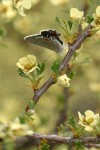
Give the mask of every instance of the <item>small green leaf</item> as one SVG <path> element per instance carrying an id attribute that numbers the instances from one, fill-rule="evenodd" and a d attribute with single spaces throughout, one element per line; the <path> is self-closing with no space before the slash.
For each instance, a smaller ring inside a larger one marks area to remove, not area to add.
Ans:
<path id="1" fill-rule="evenodd" d="M 34 81 L 24 73 L 22 69 L 18 68 L 18 72 L 21 77 L 24 77 L 28 79 L 32 82 Z"/>
<path id="2" fill-rule="evenodd" d="M 56 17 L 55 19 L 55 23 L 56 21 L 59 25 L 60 23 L 60 21 L 58 17 Z"/>
<path id="3" fill-rule="evenodd" d="M 85 148 L 80 141 L 77 141 L 75 144 L 75 150 L 85 150 Z"/>
<path id="4" fill-rule="evenodd" d="M 37 76 L 38 76 L 44 71 L 45 67 L 45 62 L 41 63 L 43 64 L 38 64 L 38 68 L 40 69 L 37 69 Z"/>
<path id="5" fill-rule="evenodd" d="M 27 120 L 29 122 L 30 121 L 34 121 L 35 120 L 28 112 L 24 112 L 24 116 L 23 116 L 26 122 Z"/>
<path id="6" fill-rule="evenodd" d="M 46 144 L 44 145 L 43 145 L 41 150 L 50 150 L 50 146 Z"/>
<path id="7" fill-rule="evenodd" d="M 43 139 L 45 140 L 42 140 L 41 145 L 40 145 L 38 150 L 50 150 L 50 145 L 47 144 L 47 140 Z"/>
<path id="8" fill-rule="evenodd" d="M 18 68 L 18 72 L 20 76 L 25 77 L 27 76 L 23 71 L 22 69 Z"/>
<path id="9" fill-rule="evenodd" d="M 71 30 L 73 23 L 72 21 L 68 21 L 68 23 L 70 30 Z"/>
<path id="10" fill-rule="evenodd" d="M 84 63 L 92 62 L 92 59 L 88 58 L 87 57 L 84 61 Z"/>
<path id="11" fill-rule="evenodd" d="M 87 16 L 86 19 L 88 23 L 90 23 L 94 20 L 93 17 Z"/>
<path id="12" fill-rule="evenodd" d="M 75 77 L 76 74 L 77 73 L 71 70 L 68 75 L 69 78 L 72 79 Z"/>
<path id="13" fill-rule="evenodd" d="M 67 35 L 66 36 L 70 35 L 71 29 L 72 28 L 71 21 L 67 21 L 67 23 L 64 19 L 63 21 L 65 28 L 66 29 L 62 29 L 66 32 Z M 70 22 L 70 23 L 69 24 L 69 22 Z"/>
<path id="14" fill-rule="evenodd" d="M 77 137 L 81 136 L 84 132 L 84 127 L 78 124 L 79 123 L 75 120 L 74 116 L 70 116 L 69 118 L 68 116 L 68 123 L 72 130 L 75 137 Z"/>
<path id="15" fill-rule="evenodd" d="M 56 17 L 55 20 L 55 22 L 59 23 L 58 24 L 65 33 L 67 33 L 66 28 L 65 28 L 62 26 L 58 17 Z M 64 22 L 64 21 L 63 20 L 63 22 Z"/>
<path id="16" fill-rule="evenodd" d="M 25 124 L 25 122 L 26 122 L 24 117 L 23 116 L 19 116 L 19 120 L 21 124 Z"/>
<path id="17" fill-rule="evenodd" d="M 75 116 L 71 116 L 69 117 L 68 118 L 68 124 L 72 126 L 74 128 L 76 128 L 76 123 L 74 117 Z"/>
<path id="18" fill-rule="evenodd" d="M 60 62 L 58 61 L 54 61 L 51 67 L 51 70 L 57 74 L 59 70 L 60 64 Z"/>
<path id="19" fill-rule="evenodd" d="M 28 104 L 29 108 L 30 109 L 34 109 L 35 105 L 36 104 L 32 101 L 34 100 L 29 100 Z"/>
<path id="20" fill-rule="evenodd" d="M 92 62 L 93 60 L 89 58 L 86 58 L 82 61 L 77 63 L 77 64 L 81 64 L 88 63 Z"/>

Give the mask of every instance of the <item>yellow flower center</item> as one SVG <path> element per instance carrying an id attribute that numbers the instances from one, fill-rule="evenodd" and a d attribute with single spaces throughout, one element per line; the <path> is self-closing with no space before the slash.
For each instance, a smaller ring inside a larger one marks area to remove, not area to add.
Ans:
<path id="1" fill-rule="evenodd" d="M 24 66 L 24 69 L 27 71 L 31 70 L 34 66 L 33 64 L 28 64 Z"/>
<path id="2" fill-rule="evenodd" d="M 86 124 L 89 125 L 93 122 L 94 119 L 92 118 L 87 119 L 89 120 L 85 120 Z"/>

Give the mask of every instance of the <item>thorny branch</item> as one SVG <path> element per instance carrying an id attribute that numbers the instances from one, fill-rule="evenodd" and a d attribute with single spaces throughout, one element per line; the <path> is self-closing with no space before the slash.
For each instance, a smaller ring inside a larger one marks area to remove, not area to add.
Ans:
<path id="1" fill-rule="evenodd" d="M 34 133 L 31 135 L 27 135 L 23 137 L 17 137 L 15 140 L 16 149 L 19 149 L 24 146 L 24 147 L 31 146 L 39 146 L 37 145 L 41 144 L 42 139 L 43 140 L 46 140 L 48 144 L 53 145 L 64 144 L 68 145 L 75 146 L 77 142 L 79 142 L 86 147 L 93 147 L 100 148 L 100 137 L 87 137 L 79 138 L 67 137 L 63 137 L 55 135 L 48 135 L 42 134 Z"/>
<path id="2" fill-rule="evenodd" d="M 64 69 L 67 69 L 68 64 L 75 51 L 80 48 L 82 43 L 83 43 L 86 38 L 91 36 L 90 32 L 91 26 L 89 25 L 84 32 L 80 35 L 79 36 L 76 40 L 72 45 L 69 45 L 69 49 L 68 52 L 62 61 L 60 65 L 59 72 L 60 75 L 61 73 Z M 54 84 L 55 84 L 54 78 L 51 76 L 50 77 L 42 86 L 42 88 L 41 86 L 39 90 L 38 88 L 38 90 L 34 92 L 33 100 L 35 103 L 36 104 L 41 96 Z"/>

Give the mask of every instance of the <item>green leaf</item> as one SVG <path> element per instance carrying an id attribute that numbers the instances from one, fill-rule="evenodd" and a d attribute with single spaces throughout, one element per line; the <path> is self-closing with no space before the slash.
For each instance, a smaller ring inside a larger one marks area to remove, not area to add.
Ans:
<path id="1" fill-rule="evenodd" d="M 70 116 L 69 118 L 68 116 L 68 123 L 71 128 L 73 132 L 75 137 L 79 137 L 79 136 L 83 135 L 84 131 L 84 127 L 78 124 L 79 123 L 75 120 L 74 116 Z"/>
<path id="2" fill-rule="evenodd" d="M 85 148 L 80 141 L 77 141 L 75 144 L 75 150 L 85 150 Z"/>
<path id="3" fill-rule="evenodd" d="M 59 25 L 60 23 L 60 21 L 58 17 L 56 17 L 55 19 L 55 23 L 56 21 Z"/>
<path id="4" fill-rule="evenodd" d="M 92 62 L 92 59 L 88 58 L 87 57 L 84 61 L 84 63 Z"/>
<path id="5" fill-rule="evenodd" d="M 67 34 L 66 28 L 65 28 L 62 26 L 58 17 L 56 17 L 55 20 L 55 22 L 57 22 L 59 26 L 60 26 L 62 30 L 65 30 L 63 31 Z M 64 22 L 64 21 L 63 20 L 63 22 Z"/>
<path id="6" fill-rule="evenodd" d="M 26 75 L 23 71 L 22 69 L 18 68 L 18 72 L 21 77 L 24 77 L 28 79 L 32 82 L 34 81 Z"/>
<path id="7" fill-rule="evenodd" d="M 19 116 L 19 120 L 21 124 L 25 124 L 26 122 L 24 116 Z"/>
<path id="8" fill-rule="evenodd" d="M 77 73 L 71 70 L 68 75 L 69 78 L 72 79 L 75 77 L 76 74 Z"/>
<path id="9" fill-rule="evenodd" d="M 57 74 L 58 74 L 59 69 L 60 65 L 60 62 L 58 61 L 54 61 L 51 67 L 51 70 Z"/>
<path id="10" fill-rule="evenodd" d="M 92 62 L 93 60 L 89 58 L 85 58 L 82 62 L 78 62 L 77 64 L 81 64 L 88 63 Z"/>
<path id="11" fill-rule="evenodd" d="M 93 17 L 87 16 L 86 15 L 86 19 L 88 23 L 90 23 L 94 20 Z"/>
<path id="12" fill-rule="evenodd" d="M 69 118 L 68 116 L 68 124 L 72 126 L 74 128 L 76 128 L 76 124 L 74 116 L 70 116 Z"/>
<path id="13" fill-rule="evenodd" d="M 27 120 L 29 122 L 30 121 L 34 121 L 35 120 L 28 112 L 24 112 L 24 116 L 23 116 L 26 122 Z"/>
<path id="14" fill-rule="evenodd" d="M 71 30 L 73 23 L 72 21 L 68 21 L 68 23 L 70 30 Z"/>
<path id="15" fill-rule="evenodd" d="M 45 62 L 41 63 L 43 64 L 38 64 L 38 68 L 40 69 L 37 69 L 37 76 L 38 76 L 44 71 L 45 67 Z"/>
<path id="16" fill-rule="evenodd" d="M 28 77 L 27 76 L 23 71 L 22 69 L 18 68 L 18 72 L 20 76 L 24 77 Z"/>
<path id="17" fill-rule="evenodd" d="M 41 144 L 38 150 L 50 150 L 50 145 L 48 145 L 46 140 L 44 140 L 46 139 L 42 140 Z"/>
<path id="18" fill-rule="evenodd" d="M 44 145 L 43 145 L 41 150 L 50 150 L 50 146 L 46 144 Z"/>
<path id="19" fill-rule="evenodd" d="M 29 108 L 30 109 L 34 109 L 35 105 L 36 104 L 32 101 L 34 100 L 29 100 L 28 104 Z"/>

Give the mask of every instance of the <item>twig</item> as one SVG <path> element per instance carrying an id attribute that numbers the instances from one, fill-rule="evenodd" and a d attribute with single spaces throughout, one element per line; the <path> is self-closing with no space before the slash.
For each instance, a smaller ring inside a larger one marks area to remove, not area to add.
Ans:
<path id="1" fill-rule="evenodd" d="M 31 146 L 36 146 L 40 144 L 42 140 L 46 140 L 48 144 L 55 144 L 53 145 L 64 144 L 74 146 L 76 146 L 74 145 L 78 142 L 82 143 L 85 147 L 96 147 L 100 148 L 100 138 L 94 137 L 89 137 L 79 138 L 67 137 L 63 137 L 55 135 L 47 135 L 43 134 L 33 133 L 32 135 L 28 135 L 23 137 L 17 137 L 15 140 L 16 149 L 18 149 L 22 147 L 25 147 L 30 145 Z"/>
<path id="2" fill-rule="evenodd" d="M 80 48 L 81 44 L 83 43 L 86 38 L 91 36 L 90 32 L 91 26 L 88 26 L 84 32 L 79 36 L 73 44 L 69 46 L 69 51 L 68 52 L 62 61 L 60 65 L 59 73 L 60 75 L 62 71 L 68 68 L 67 67 L 67 66 L 69 62 L 75 51 L 79 48 Z M 35 92 L 33 98 L 33 100 L 35 103 L 36 104 L 41 96 L 54 84 L 55 84 L 54 78 L 51 76 L 50 77 L 42 86 L 41 88 L 36 91 Z"/>
<path id="3" fill-rule="evenodd" d="M 67 119 L 68 115 L 67 117 L 68 107 L 68 101 L 70 96 L 70 92 L 68 88 L 63 88 L 64 100 L 63 107 L 60 112 L 59 115 L 59 117 L 57 121 L 55 126 L 54 133 L 58 134 L 56 133 L 58 133 L 58 127 L 61 125 L 59 124 L 64 124 L 64 123 Z"/>

